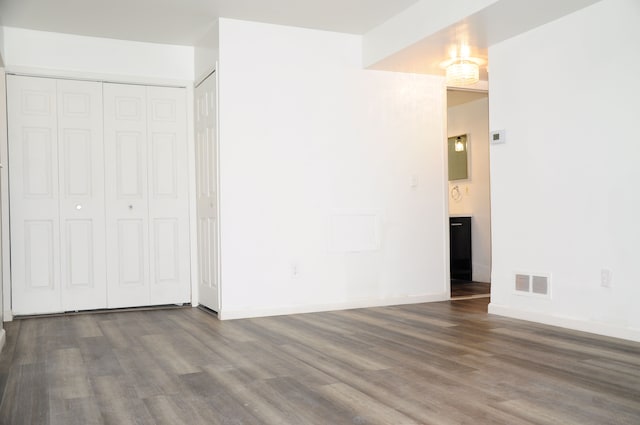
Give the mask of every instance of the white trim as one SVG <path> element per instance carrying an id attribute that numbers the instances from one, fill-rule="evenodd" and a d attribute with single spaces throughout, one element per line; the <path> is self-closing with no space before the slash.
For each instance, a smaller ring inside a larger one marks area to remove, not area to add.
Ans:
<path id="1" fill-rule="evenodd" d="M 459 86 L 457 85 L 450 85 L 446 87 L 449 89 L 464 91 L 470 91 L 489 92 L 489 84 L 488 80 L 481 80 L 476 83 L 472 85 Z"/>
<path id="2" fill-rule="evenodd" d="M 448 97 L 446 81 L 443 76 L 441 89 L 442 105 L 442 129 L 441 140 L 442 156 L 443 172 L 442 176 L 443 180 L 443 191 L 442 195 L 443 203 L 443 219 L 442 223 L 443 233 L 443 257 L 444 283 L 444 287 L 449 299 L 451 299 L 450 253 L 449 222 L 449 191 L 448 168 L 448 151 L 447 147 L 448 139 Z"/>
<path id="3" fill-rule="evenodd" d="M 216 258 L 217 264 L 216 271 L 217 275 L 218 299 L 218 317 L 221 317 L 223 307 L 222 274 L 222 245 L 221 210 L 221 196 L 221 167 L 220 148 L 221 144 L 220 131 L 221 124 L 220 117 L 220 84 L 219 63 L 216 59 L 213 72 L 209 76 L 214 75 L 216 87 L 216 180 L 217 182 L 216 193 L 217 241 Z"/>
<path id="4" fill-rule="evenodd" d="M 198 281 L 199 282 L 198 270 L 197 231 L 196 175 L 195 138 L 195 123 L 194 118 L 195 108 L 194 89 L 193 85 L 186 86 L 187 118 L 187 172 L 189 181 L 188 186 L 189 220 L 190 250 L 190 266 L 191 300 L 192 306 L 197 307 L 199 303 Z"/>
<path id="5" fill-rule="evenodd" d="M 194 80 L 194 88 L 196 88 L 200 85 L 208 78 L 213 74 L 217 72 L 217 61 L 216 64 L 202 75 Z"/>
<path id="6" fill-rule="evenodd" d="M 625 328 L 586 320 L 527 310 L 516 309 L 511 307 L 490 303 L 487 311 L 491 314 L 539 323 L 554 326 L 585 332 L 611 337 L 640 342 L 640 329 Z"/>
<path id="7" fill-rule="evenodd" d="M 0 74 L 3 95 L 1 100 L 2 104 L 0 109 L 2 116 L 0 120 L 4 121 L 5 127 L 0 137 L 0 162 L 4 165 L 0 170 L 0 177 L 1 183 L 0 187 L 1 219 L 1 243 L 2 258 L 0 259 L 2 268 L 2 316 L 0 320 L 8 322 L 13 320 L 11 305 L 11 280 L 10 247 L 9 199 L 8 158 L 8 124 L 6 106 L 6 80 L 5 75 L 6 69 L 1 69 Z"/>
<path id="8" fill-rule="evenodd" d="M 95 73 L 80 71 L 19 66 L 10 66 L 4 69 L 7 74 L 14 74 L 28 76 L 47 78 L 68 79 L 83 81 L 94 81 L 111 83 L 149 85 L 153 86 L 174 87 L 184 88 L 192 86 L 193 82 L 192 80 L 167 79 L 163 78 L 139 76 L 111 74 Z"/>
<path id="9" fill-rule="evenodd" d="M 6 343 L 6 332 L 4 329 L 0 329 L 0 353 L 2 352 L 4 347 Z"/>
<path id="10" fill-rule="evenodd" d="M 222 320 L 226 320 L 250 318 L 309 313 L 353 309 L 379 307 L 398 305 L 414 304 L 447 301 L 450 297 L 449 293 L 444 292 L 434 294 L 414 296 L 408 296 L 382 299 L 370 298 L 354 301 L 331 304 L 306 305 L 302 306 L 286 306 L 271 308 L 256 308 L 248 307 L 245 309 L 219 312 L 218 317 Z"/>

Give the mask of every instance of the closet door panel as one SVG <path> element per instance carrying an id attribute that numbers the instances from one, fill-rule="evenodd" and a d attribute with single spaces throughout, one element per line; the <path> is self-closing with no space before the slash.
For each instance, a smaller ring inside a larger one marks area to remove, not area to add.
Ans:
<path id="1" fill-rule="evenodd" d="M 104 83 L 104 88 L 105 187 L 107 242 L 107 305 L 112 308 L 149 305 L 149 232 L 147 142 L 146 86 L 142 86 Z"/>
<path id="2" fill-rule="evenodd" d="M 198 279 L 199 303 L 215 311 L 219 311 L 220 307 L 217 261 L 218 257 L 217 218 L 217 207 L 218 203 L 217 188 L 217 102 L 216 73 L 206 78 L 195 90 L 196 176 L 197 231 L 198 243 Z"/>
<path id="3" fill-rule="evenodd" d="M 58 185 L 58 163 L 56 81 L 52 79 L 7 75 L 7 84 L 10 199 L 11 217 L 10 223 L 11 237 L 12 299 L 12 307 L 14 315 L 62 312 L 60 281 Z"/>
<path id="4" fill-rule="evenodd" d="M 150 260 L 151 304 L 188 303 L 191 299 L 188 194 L 186 105 L 185 89 L 173 88 L 147 87 L 147 97 L 149 154 L 148 158 L 149 180 Z"/>
<path id="5" fill-rule="evenodd" d="M 102 84 L 97 82 L 58 80 L 57 84 L 59 160 L 61 263 L 62 302 L 64 310 L 84 310 L 106 308 L 105 219 L 104 206 L 104 180 Z"/>

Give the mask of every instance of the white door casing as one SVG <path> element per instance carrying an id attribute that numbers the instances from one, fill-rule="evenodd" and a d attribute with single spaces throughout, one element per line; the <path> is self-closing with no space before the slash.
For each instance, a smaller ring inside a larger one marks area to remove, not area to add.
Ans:
<path id="1" fill-rule="evenodd" d="M 60 279 L 60 249 L 58 191 L 58 163 L 56 81 L 52 79 L 25 77 L 9 75 L 7 79 L 8 122 L 11 222 L 12 308 L 14 314 L 49 313 L 62 311 Z"/>
<path id="2" fill-rule="evenodd" d="M 196 164 L 197 220 L 199 292 L 199 303 L 217 312 L 220 312 L 220 293 L 218 279 L 218 194 L 217 161 L 218 148 L 217 133 L 217 99 L 216 72 L 207 77 L 195 90 Z"/>

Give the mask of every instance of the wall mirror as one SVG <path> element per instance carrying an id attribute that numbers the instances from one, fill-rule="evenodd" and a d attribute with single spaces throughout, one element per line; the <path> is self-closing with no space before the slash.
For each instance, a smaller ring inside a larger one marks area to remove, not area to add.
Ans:
<path id="1" fill-rule="evenodd" d="M 449 181 L 468 179 L 468 138 L 466 134 L 464 135 L 456 136 L 448 138 L 448 171 Z"/>

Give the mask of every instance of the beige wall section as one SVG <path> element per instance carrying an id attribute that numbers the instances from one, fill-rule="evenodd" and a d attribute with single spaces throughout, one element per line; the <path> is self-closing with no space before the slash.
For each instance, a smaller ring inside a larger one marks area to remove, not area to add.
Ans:
<path id="1" fill-rule="evenodd" d="M 448 108 L 448 138 L 464 134 L 468 135 L 469 157 L 469 179 L 449 182 L 449 214 L 454 215 L 467 215 L 472 216 L 472 257 L 473 277 L 474 281 L 490 282 L 491 276 L 491 228 L 490 205 L 489 156 L 488 119 L 488 97 Z M 453 198 L 451 194 L 454 186 L 458 186 L 459 196 Z"/>

